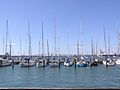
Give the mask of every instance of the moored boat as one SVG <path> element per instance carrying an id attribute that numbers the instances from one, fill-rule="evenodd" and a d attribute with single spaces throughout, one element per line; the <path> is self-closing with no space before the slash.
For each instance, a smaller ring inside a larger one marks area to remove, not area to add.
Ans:
<path id="1" fill-rule="evenodd" d="M 71 62 L 69 58 L 64 62 L 64 66 L 72 66 L 73 64 L 72 60 Z"/>
<path id="2" fill-rule="evenodd" d="M 36 61 L 36 66 L 39 67 L 43 67 L 47 65 L 47 60 L 44 58 L 38 58 Z"/>
<path id="3" fill-rule="evenodd" d="M 52 67 L 59 67 L 60 63 L 60 58 L 59 61 L 57 57 L 52 57 L 49 64 L 51 68 Z"/>
<path id="4" fill-rule="evenodd" d="M 81 57 L 77 59 L 77 61 L 76 65 L 79 67 L 87 67 L 88 65 L 89 64 L 85 61 L 83 56 L 81 56 Z"/>
<path id="5" fill-rule="evenodd" d="M 2 58 L 1 56 L 0 61 L 0 67 L 6 66 L 10 66 L 11 64 L 11 60 L 6 59 L 8 58 Z"/>
<path id="6" fill-rule="evenodd" d="M 115 65 L 115 61 L 114 61 L 110 59 L 106 59 L 108 60 L 103 60 L 103 64 L 106 66 L 114 66 Z"/>
<path id="7" fill-rule="evenodd" d="M 88 65 L 86 61 L 81 61 L 83 60 L 79 61 L 75 64 L 79 67 L 87 67 Z"/>
<path id="8" fill-rule="evenodd" d="M 120 65 L 120 59 L 118 59 L 114 62 L 118 65 Z"/>
<path id="9" fill-rule="evenodd" d="M 35 61 L 33 60 L 30 59 L 32 58 L 25 58 L 18 64 L 22 67 L 28 67 L 35 66 Z"/>

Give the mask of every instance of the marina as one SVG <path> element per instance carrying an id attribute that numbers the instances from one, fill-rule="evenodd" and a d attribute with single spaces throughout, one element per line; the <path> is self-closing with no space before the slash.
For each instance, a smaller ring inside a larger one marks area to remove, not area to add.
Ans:
<path id="1" fill-rule="evenodd" d="M 11 87 L 20 88 L 28 88 L 32 87 L 41 88 L 92 88 L 90 87 L 99 88 L 120 88 L 119 84 L 120 82 L 119 76 L 120 74 L 120 67 L 119 65 L 111 66 L 106 67 L 105 65 L 101 64 L 100 64 L 96 67 L 78 67 L 74 68 L 74 66 L 68 67 L 64 66 L 64 64 L 61 64 L 60 68 L 50 68 L 50 66 L 48 65 L 44 67 L 39 67 L 35 66 L 31 67 L 24 67 L 24 68 L 19 66 L 19 64 L 14 65 L 14 68 L 11 67 L 13 66 L 0 67 L 0 87 L 2 88 L 6 87 L 7 88 L 13 88 Z"/>
<path id="2" fill-rule="evenodd" d="M 120 0 L 11 0 L 0 0 L 0 89 L 120 89 L 120 11 Z"/>

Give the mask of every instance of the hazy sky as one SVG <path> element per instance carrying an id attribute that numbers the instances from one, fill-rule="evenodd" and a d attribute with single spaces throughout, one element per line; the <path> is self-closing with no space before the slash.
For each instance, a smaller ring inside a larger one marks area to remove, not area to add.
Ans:
<path id="1" fill-rule="evenodd" d="M 21 36 L 22 54 L 28 54 L 28 32 L 27 25 L 29 19 L 30 25 L 32 49 L 32 54 L 38 54 L 39 52 L 39 40 L 41 41 L 42 22 L 43 20 L 44 41 L 44 51 L 46 54 L 46 50 L 47 38 L 49 43 L 50 53 L 54 53 L 54 46 L 55 48 L 54 39 L 54 16 L 56 19 L 56 23 L 57 49 L 57 53 L 71 53 L 76 54 L 77 52 L 77 41 L 78 39 L 80 43 L 80 32 L 81 28 L 80 26 L 80 22 L 82 22 L 82 27 L 83 33 L 82 37 L 83 43 L 83 52 L 84 54 L 91 53 L 91 43 L 90 39 L 92 35 L 94 43 L 95 46 L 95 44 L 98 36 L 98 49 L 103 49 L 104 51 L 104 40 L 103 25 L 105 25 L 106 34 L 107 40 L 109 34 L 110 38 L 110 42 L 111 52 L 116 52 L 117 50 L 117 43 L 118 41 L 117 32 L 120 28 L 120 0 L 0 0 L 0 48 L 0 53 L 3 54 L 3 35 L 5 40 L 6 25 L 6 21 L 8 18 L 8 24 L 9 22 L 8 28 L 11 41 L 15 44 L 12 45 L 12 54 L 19 54 L 20 48 L 20 38 Z"/>

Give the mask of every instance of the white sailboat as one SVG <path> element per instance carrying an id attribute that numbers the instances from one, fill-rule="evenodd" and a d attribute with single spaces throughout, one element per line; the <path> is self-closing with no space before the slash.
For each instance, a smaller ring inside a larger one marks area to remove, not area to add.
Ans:
<path id="1" fill-rule="evenodd" d="M 67 40 L 67 50 L 68 48 L 67 52 L 68 50 L 68 55 L 65 59 L 64 64 L 63 62 L 64 66 L 68 67 L 73 66 L 74 63 L 73 62 L 70 57 L 69 50 L 69 41 L 68 43 L 69 39 L 70 38 L 67 38 L 66 42 Z M 68 37 L 70 36 L 66 36 Z"/>
<path id="2" fill-rule="evenodd" d="M 64 63 L 64 66 L 73 66 L 74 63 L 68 58 L 67 59 Z"/>
<path id="3" fill-rule="evenodd" d="M 82 24 L 81 22 L 81 27 L 80 36 L 80 40 L 81 38 L 80 42 L 81 54 L 79 58 L 79 42 L 77 40 L 77 51 L 78 53 L 76 65 L 79 67 L 87 67 L 88 65 L 84 58 L 82 54 L 83 45 L 82 40 L 82 32 L 83 34 L 82 29 Z"/>
<path id="4" fill-rule="evenodd" d="M 50 67 L 58 67 L 60 63 L 60 60 L 58 60 L 58 57 L 54 57 L 54 55 L 50 60 Z"/>
<path id="5" fill-rule="evenodd" d="M 8 59 L 9 54 L 8 54 L 8 51 L 7 50 L 8 41 L 7 41 L 8 40 L 8 20 L 6 21 L 6 48 L 5 48 L 5 55 L 3 57 L 0 57 L 0 65 L 2 68 L 3 66 L 10 66 L 12 61 Z M 3 41 L 3 44 L 4 44 L 4 41 Z M 4 39 L 3 40 L 4 40 Z"/>
<path id="6" fill-rule="evenodd" d="M 0 67 L 6 66 L 10 66 L 11 65 L 11 61 L 9 60 L 7 59 L 9 58 L 4 58 L 0 57 Z"/>
<path id="7" fill-rule="evenodd" d="M 52 56 L 50 60 L 50 67 L 58 67 L 60 63 L 59 62 L 58 58 L 56 54 L 56 22 L 54 17 L 54 24 L 55 36 L 55 56 Z"/>
<path id="8" fill-rule="evenodd" d="M 105 52 L 106 56 L 105 54 L 105 60 L 103 60 L 103 64 L 106 66 L 114 66 L 115 65 L 115 61 L 113 61 L 110 57 L 106 57 L 108 56 L 107 53 L 106 40 L 106 39 L 105 26 L 104 27 L 104 38 L 105 48 Z M 109 48 L 108 51 L 109 53 Z M 109 39 L 108 38 L 108 40 L 109 40 Z M 110 46 L 109 47 L 110 49 Z"/>
<path id="9" fill-rule="evenodd" d="M 103 64 L 106 66 L 114 66 L 115 65 L 115 61 L 114 61 L 109 58 L 107 60 L 103 60 Z"/>
<path id="10" fill-rule="evenodd" d="M 91 36 L 91 53 L 90 62 L 90 66 L 97 66 L 98 64 L 97 60 L 95 59 L 93 58 L 95 58 L 94 51 L 93 40 Z M 96 61 L 95 62 L 95 60 L 96 60 Z"/>
<path id="11" fill-rule="evenodd" d="M 31 52 L 31 40 L 30 29 L 30 25 L 28 20 L 28 32 L 29 44 L 29 56 L 22 59 L 20 63 L 18 64 L 22 67 L 27 67 L 34 66 L 35 65 L 35 61 L 33 59 L 32 61 Z"/>
<path id="12" fill-rule="evenodd" d="M 36 62 L 37 60 L 36 65 L 38 67 L 43 67 L 47 65 L 47 61 L 45 57 L 44 56 L 44 41 L 43 28 L 43 21 L 42 23 L 42 57 L 37 58 Z"/>
<path id="13" fill-rule="evenodd" d="M 120 52 L 120 31 L 118 31 L 118 55 Z M 117 65 L 120 65 L 120 58 L 119 56 L 115 62 Z"/>

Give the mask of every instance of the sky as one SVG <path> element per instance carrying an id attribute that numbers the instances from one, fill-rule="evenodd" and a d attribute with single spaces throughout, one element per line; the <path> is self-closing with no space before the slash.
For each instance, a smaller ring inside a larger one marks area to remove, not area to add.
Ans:
<path id="1" fill-rule="evenodd" d="M 32 54 L 34 55 L 38 55 L 39 53 L 39 40 L 40 42 L 40 53 L 42 53 L 42 41 L 41 37 L 42 27 L 42 23 L 43 21 L 44 42 L 44 54 L 47 54 L 47 41 L 48 39 L 50 54 L 54 54 L 55 52 L 54 48 L 55 48 L 54 22 L 54 17 L 56 21 L 56 48 L 57 54 L 77 54 L 77 42 L 78 40 L 80 44 L 80 40 L 82 39 L 82 45 L 83 43 L 82 52 L 80 47 L 80 53 L 85 54 L 91 54 L 91 37 L 93 38 L 94 48 L 98 39 L 98 41 L 97 48 L 99 52 L 100 49 L 105 50 L 104 37 L 104 25 L 105 27 L 107 46 L 108 48 L 108 35 L 110 38 L 110 48 L 111 52 L 117 52 L 118 39 L 118 35 L 117 32 L 119 31 L 120 27 L 120 0 L 0 0 L 0 54 L 4 54 L 5 52 L 5 44 L 6 36 L 5 38 L 6 32 L 6 20 L 8 20 L 8 30 L 10 39 L 12 42 L 12 55 L 19 55 L 20 53 L 20 37 L 21 39 L 21 54 L 29 55 L 28 54 L 28 48 L 29 50 L 28 43 L 28 20 L 30 24 L 31 42 L 31 46 Z M 9 45 L 8 47 L 8 53 L 9 51 Z M 82 30 L 82 34 L 81 36 L 81 31 Z M 81 25 L 82 25 L 82 29 L 81 29 Z"/>

